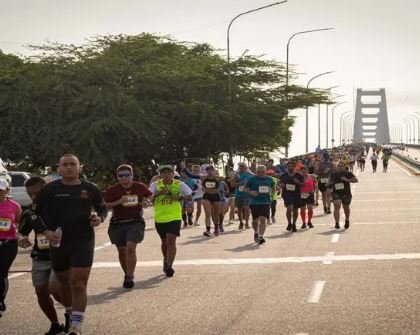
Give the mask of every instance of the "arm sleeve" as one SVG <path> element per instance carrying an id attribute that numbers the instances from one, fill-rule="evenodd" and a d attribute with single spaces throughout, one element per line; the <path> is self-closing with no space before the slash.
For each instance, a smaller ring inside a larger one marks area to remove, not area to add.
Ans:
<path id="1" fill-rule="evenodd" d="M 183 182 L 181 182 L 181 196 L 187 196 L 192 194 L 192 190 Z"/>
<path id="2" fill-rule="evenodd" d="M 26 236 L 29 235 L 32 230 L 32 228 L 30 218 L 30 210 L 28 209 L 22 213 L 19 226 L 18 227 L 18 232 L 22 235 Z"/>
<path id="3" fill-rule="evenodd" d="M 47 185 L 42 188 L 36 197 L 34 201 L 29 210 L 29 218 L 36 233 L 43 233 L 47 228 L 41 217 L 41 212 L 45 209 L 47 200 L 48 200 L 50 189 Z"/>
<path id="4" fill-rule="evenodd" d="M 99 216 L 105 219 L 107 215 L 108 211 L 106 206 L 102 195 L 100 191 L 97 187 L 93 185 L 93 192 L 92 203 L 93 207 Z"/>

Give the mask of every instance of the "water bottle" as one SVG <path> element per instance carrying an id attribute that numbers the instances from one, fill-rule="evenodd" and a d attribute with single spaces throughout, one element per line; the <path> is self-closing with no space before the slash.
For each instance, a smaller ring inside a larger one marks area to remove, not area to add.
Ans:
<path id="1" fill-rule="evenodd" d="M 56 243 L 54 243 L 50 242 L 51 246 L 54 247 L 60 247 L 62 234 L 62 229 L 63 228 L 59 227 L 54 231 L 56 235 L 59 235 L 59 241 Z"/>

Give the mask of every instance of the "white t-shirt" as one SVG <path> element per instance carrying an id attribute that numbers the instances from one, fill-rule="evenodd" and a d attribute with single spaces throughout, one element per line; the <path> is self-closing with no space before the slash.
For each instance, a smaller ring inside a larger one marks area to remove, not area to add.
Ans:
<path id="1" fill-rule="evenodd" d="M 181 196 L 187 196 L 192 194 L 192 190 L 191 189 L 188 185 L 181 181 Z M 153 182 L 150 186 L 149 189 L 152 193 L 156 193 L 158 191 L 157 188 L 157 182 Z"/>

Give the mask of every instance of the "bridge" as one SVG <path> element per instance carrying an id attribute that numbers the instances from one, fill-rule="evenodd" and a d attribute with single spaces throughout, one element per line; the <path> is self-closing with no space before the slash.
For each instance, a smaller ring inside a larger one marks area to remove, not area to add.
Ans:
<path id="1" fill-rule="evenodd" d="M 326 334 L 418 334 L 420 327 L 420 222 L 418 212 L 420 205 L 420 179 L 395 160 L 391 160 L 388 173 L 372 173 L 369 164 L 364 172 L 356 171 L 359 182 L 353 188 L 351 227 L 346 231 L 333 229 L 332 215 L 324 215 L 320 206 L 316 209 L 313 229 L 292 234 L 285 231 L 285 211 L 282 204 L 278 204 L 277 223 L 268 227 L 265 246 L 253 244 L 253 235 L 250 230 L 238 231 L 236 225 L 226 226 L 225 235 L 210 239 L 202 237 L 203 226 L 184 229 L 178 242 L 178 253 L 174 278 L 166 279 L 162 274 L 159 241 L 153 227 L 152 212 L 146 211 L 147 226 L 145 240 L 137 249 L 139 259 L 134 290 L 121 289 L 123 274 L 119 267 L 117 252 L 108 240 L 106 223 L 97 229 L 95 262 L 89 283 L 88 305 L 83 334 Z M 7 302 L 8 310 L 1 320 L 0 334 L 8 335 L 43 334 L 50 326 L 37 305 L 29 273 L 22 272 L 30 269 L 29 252 L 20 250 L 14 265 Z M 64 310 L 58 306 L 60 319 Z"/>

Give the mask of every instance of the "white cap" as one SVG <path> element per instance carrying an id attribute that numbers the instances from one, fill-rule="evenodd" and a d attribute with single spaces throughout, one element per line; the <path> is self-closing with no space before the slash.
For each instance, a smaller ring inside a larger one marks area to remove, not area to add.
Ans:
<path id="1" fill-rule="evenodd" d="M 4 191 L 8 189 L 9 189 L 9 183 L 4 179 L 0 179 L 0 190 Z"/>

